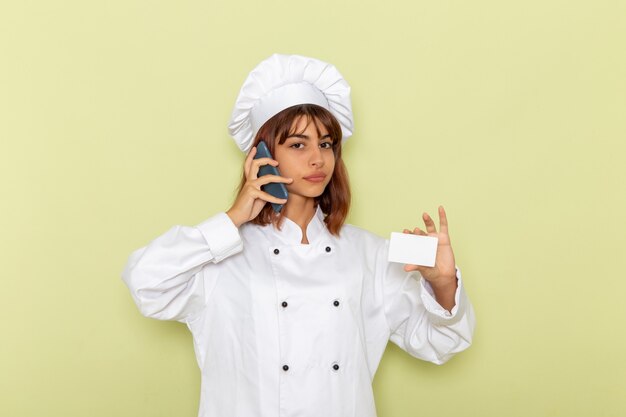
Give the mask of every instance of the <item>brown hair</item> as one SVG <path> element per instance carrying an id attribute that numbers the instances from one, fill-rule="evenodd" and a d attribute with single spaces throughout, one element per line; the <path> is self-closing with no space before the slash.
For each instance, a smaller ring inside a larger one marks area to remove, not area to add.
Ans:
<path id="1" fill-rule="evenodd" d="M 301 104 L 282 110 L 264 123 L 255 136 L 252 146 L 256 146 L 263 139 L 272 155 L 274 155 L 276 141 L 282 145 L 288 136 L 302 132 L 293 132 L 294 121 L 303 116 L 308 118 L 304 130 L 313 120 L 318 134 L 321 135 L 318 122 L 322 124 L 327 130 L 332 140 L 332 147 L 335 158 L 335 167 L 330 181 L 321 195 L 315 198 L 315 202 L 326 215 L 324 221 L 330 233 L 337 236 L 348 214 L 351 198 L 347 169 L 341 157 L 342 148 L 341 144 L 342 138 L 342 132 L 339 123 L 333 115 L 323 107 L 312 104 Z M 258 216 L 250 221 L 254 224 L 263 226 L 272 223 L 276 224 L 279 228 L 283 221 L 282 211 L 278 215 L 269 203 L 263 207 Z M 238 195 L 246 181 L 245 171 L 238 188 Z"/>

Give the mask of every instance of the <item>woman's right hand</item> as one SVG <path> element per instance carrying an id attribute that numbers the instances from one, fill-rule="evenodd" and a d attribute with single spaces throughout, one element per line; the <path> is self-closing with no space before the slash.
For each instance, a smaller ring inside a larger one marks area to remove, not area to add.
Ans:
<path id="1" fill-rule="evenodd" d="M 270 158 L 265 158 L 253 159 L 256 154 L 257 148 L 253 147 L 247 155 L 244 166 L 244 170 L 246 181 L 235 201 L 232 206 L 226 213 L 237 227 L 255 218 L 267 203 L 285 204 L 288 199 L 283 199 L 277 198 L 261 190 L 261 186 L 265 185 L 271 182 L 278 182 L 287 184 L 291 183 L 294 179 L 273 175 L 265 175 L 259 178 L 258 174 L 260 166 L 267 165 L 277 166 L 279 162 Z"/>

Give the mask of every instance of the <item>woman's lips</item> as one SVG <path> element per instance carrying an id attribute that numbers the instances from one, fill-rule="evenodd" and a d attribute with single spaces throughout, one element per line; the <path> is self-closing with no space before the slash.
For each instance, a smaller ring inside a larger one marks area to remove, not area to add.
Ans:
<path id="1" fill-rule="evenodd" d="M 313 175 L 305 177 L 303 178 L 306 180 L 311 182 L 315 182 L 317 183 L 322 182 L 324 181 L 326 176 L 322 174 L 320 175 Z"/>

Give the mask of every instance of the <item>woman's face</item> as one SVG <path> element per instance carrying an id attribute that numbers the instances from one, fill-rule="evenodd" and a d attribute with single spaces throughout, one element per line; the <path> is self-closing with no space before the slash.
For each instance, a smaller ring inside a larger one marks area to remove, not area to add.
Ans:
<path id="1" fill-rule="evenodd" d="M 331 179 L 335 164 L 335 158 L 332 146 L 332 140 L 325 127 L 319 122 L 319 137 L 313 120 L 306 127 L 307 117 L 301 116 L 294 121 L 293 131 L 302 133 L 288 137 L 283 144 L 275 144 L 274 159 L 279 162 L 278 168 L 282 176 L 294 179 L 291 184 L 286 184 L 287 189 L 291 196 L 299 196 L 312 198 L 320 196 Z"/>

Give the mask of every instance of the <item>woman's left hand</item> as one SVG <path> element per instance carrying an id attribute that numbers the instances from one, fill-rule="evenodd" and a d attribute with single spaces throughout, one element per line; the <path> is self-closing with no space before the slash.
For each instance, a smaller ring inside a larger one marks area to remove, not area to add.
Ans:
<path id="1" fill-rule="evenodd" d="M 456 266 L 448 232 L 448 224 L 446 214 L 443 206 L 439 206 L 438 211 L 440 223 L 439 232 L 436 229 L 433 219 L 426 213 L 423 214 L 423 218 L 426 228 L 426 232 L 416 227 L 412 232 L 408 229 L 404 229 L 404 233 L 414 234 L 439 238 L 438 241 L 435 264 L 433 267 L 421 266 L 408 264 L 403 267 L 406 272 L 418 270 L 422 276 L 434 286 L 440 287 L 454 284 L 456 286 Z"/>

